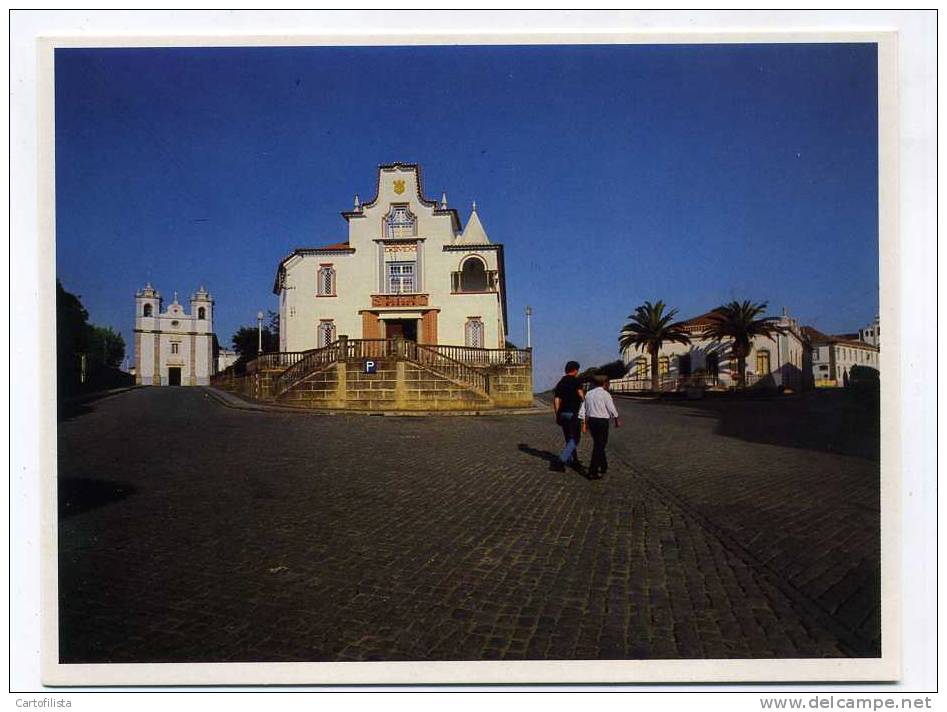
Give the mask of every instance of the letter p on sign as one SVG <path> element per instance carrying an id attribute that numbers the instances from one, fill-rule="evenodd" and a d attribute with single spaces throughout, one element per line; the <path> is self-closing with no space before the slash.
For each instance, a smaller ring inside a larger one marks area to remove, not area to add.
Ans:
<path id="1" fill-rule="evenodd" d="M 375 361 L 371 360 L 365 360 L 365 374 L 372 374 L 376 373 L 376 369 L 377 367 Z"/>

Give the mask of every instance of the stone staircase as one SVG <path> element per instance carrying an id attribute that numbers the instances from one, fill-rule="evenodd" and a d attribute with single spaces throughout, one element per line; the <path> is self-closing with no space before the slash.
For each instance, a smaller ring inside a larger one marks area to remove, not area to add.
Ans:
<path id="1" fill-rule="evenodd" d="M 349 339 L 343 336 L 328 346 L 303 352 L 268 354 L 247 365 L 247 377 L 252 381 L 241 388 L 231 388 L 254 398 L 309 408 L 375 411 L 478 410 L 508 407 L 531 407 L 532 401 L 531 351 L 515 349 L 479 349 L 439 345 L 425 345 L 402 339 Z"/>

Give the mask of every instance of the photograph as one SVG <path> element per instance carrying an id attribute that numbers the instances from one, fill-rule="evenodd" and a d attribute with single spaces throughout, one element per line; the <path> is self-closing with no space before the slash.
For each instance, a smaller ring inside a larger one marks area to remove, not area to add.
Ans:
<path id="1" fill-rule="evenodd" d="M 882 220 L 897 167 L 883 161 L 895 135 L 883 118 L 897 112 L 883 86 L 891 36 L 594 40 L 394 42 L 49 41 L 49 137 L 54 163 L 51 198 L 55 295 L 55 451 L 46 677 L 53 684 L 147 683 L 156 664 L 176 664 L 163 683 L 207 663 L 259 663 L 249 682 L 273 682 L 266 664 L 304 663 L 294 683 L 331 681 L 340 669 L 355 682 L 895 680 L 899 675 L 896 561 L 881 557 L 894 504 L 882 494 L 899 473 L 883 466 L 887 385 L 899 353 L 881 268 L 899 238 Z M 208 684 L 233 680 L 225 665 L 206 670 Z M 532 663 L 575 663 L 554 672 Z"/>

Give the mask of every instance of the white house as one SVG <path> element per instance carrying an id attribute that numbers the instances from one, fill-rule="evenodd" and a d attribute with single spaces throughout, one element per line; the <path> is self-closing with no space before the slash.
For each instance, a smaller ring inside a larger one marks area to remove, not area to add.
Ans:
<path id="1" fill-rule="evenodd" d="M 438 202 L 424 197 L 419 165 L 398 163 L 378 166 L 376 197 L 363 204 L 356 194 L 353 209 L 342 213 L 349 229 L 345 240 L 323 246 L 296 249 L 279 263 L 273 290 L 279 299 L 280 352 L 296 352 L 326 346 L 342 335 L 355 339 L 378 339 L 399 336 L 425 344 L 442 344 L 496 349 L 505 347 L 507 330 L 503 246 L 489 240 L 475 205 L 464 227 L 456 210 L 448 206 L 445 194 Z"/>
<path id="2" fill-rule="evenodd" d="M 853 366 L 867 366 L 880 371 L 880 348 L 876 345 L 844 336 L 827 335 L 808 325 L 804 329 L 812 346 L 812 370 L 816 387 L 834 387 L 846 385 Z"/>
<path id="3" fill-rule="evenodd" d="M 236 362 L 239 356 L 236 351 L 232 350 L 217 348 L 217 361 L 216 365 L 218 373 L 225 370 Z"/>
<path id="4" fill-rule="evenodd" d="M 876 316 L 873 322 L 859 331 L 859 340 L 879 348 L 880 350 L 880 320 L 878 316 Z"/>
<path id="5" fill-rule="evenodd" d="M 146 385 L 209 385 L 211 375 L 215 374 L 213 319 L 213 299 L 203 286 L 190 298 L 190 312 L 185 312 L 176 295 L 166 311 L 162 311 L 162 299 L 157 290 L 148 284 L 135 296 L 135 383 Z"/>
<path id="6" fill-rule="evenodd" d="M 705 334 L 711 323 L 709 312 L 683 322 L 683 330 L 692 338 L 689 345 L 673 343 L 665 344 L 659 353 L 659 370 L 663 388 L 672 389 L 681 388 L 688 380 L 698 379 L 712 387 L 736 386 L 738 378 L 737 360 L 730 352 L 730 344 L 726 342 L 719 343 Z M 811 362 L 806 338 L 795 319 L 789 316 L 785 311 L 775 324 L 781 330 L 771 336 L 754 338 L 746 362 L 746 376 L 747 386 L 757 383 L 801 389 L 810 387 Z M 650 355 L 632 348 L 623 351 L 622 357 L 629 369 L 625 378 L 612 383 L 613 390 L 637 390 L 650 388 Z"/>

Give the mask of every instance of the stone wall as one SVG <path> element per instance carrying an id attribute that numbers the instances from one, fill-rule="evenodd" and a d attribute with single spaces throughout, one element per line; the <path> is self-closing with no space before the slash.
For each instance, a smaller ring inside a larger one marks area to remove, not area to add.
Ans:
<path id="1" fill-rule="evenodd" d="M 407 410 L 467 410 L 493 407 L 491 400 L 442 376 L 410 362 L 400 362 L 404 390 L 401 400 L 401 408 Z"/>
<path id="2" fill-rule="evenodd" d="M 374 373 L 365 373 L 363 360 L 334 364 L 308 377 L 277 400 L 288 404 L 320 408 L 334 408 L 367 411 L 406 410 L 465 410 L 492 407 L 491 400 L 475 393 L 451 380 L 412 363 L 392 358 L 375 359 L 376 369 Z"/>
<path id="3" fill-rule="evenodd" d="M 497 407 L 529 407 L 533 404 L 532 370 L 530 366 L 494 366 L 490 368 L 490 396 Z"/>
<path id="4" fill-rule="evenodd" d="M 255 400 L 274 400 L 273 389 L 276 378 L 282 373 L 282 369 L 264 369 L 251 374 L 232 375 L 228 374 L 214 376 L 211 380 L 211 385 L 224 390 Z"/>
<path id="5" fill-rule="evenodd" d="M 529 366 L 494 366 L 490 368 L 490 396 L 486 397 L 467 387 L 415 363 L 391 357 L 374 359 L 376 366 L 375 373 L 365 373 L 364 360 L 359 359 L 332 364 L 308 376 L 278 398 L 273 394 L 274 383 L 282 370 L 260 370 L 251 374 L 235 377 L 219 377 L 215 379 L 215 386 L 254 400 L 274 401 L 301 407 L 371 411 L 401 410 L 410 411 L 442 411 L 521 407 L 532 406 L 532 374 Z"/>
<path id="6" fill-rule="evenodd" d="M 278 399 L 279 401 L 292 405 L 303 406 L 315 408 L 344 408 L 344 394 L 340 393 L 338 364 L 332 364 L 324 369 L 311 374 Z"/>

